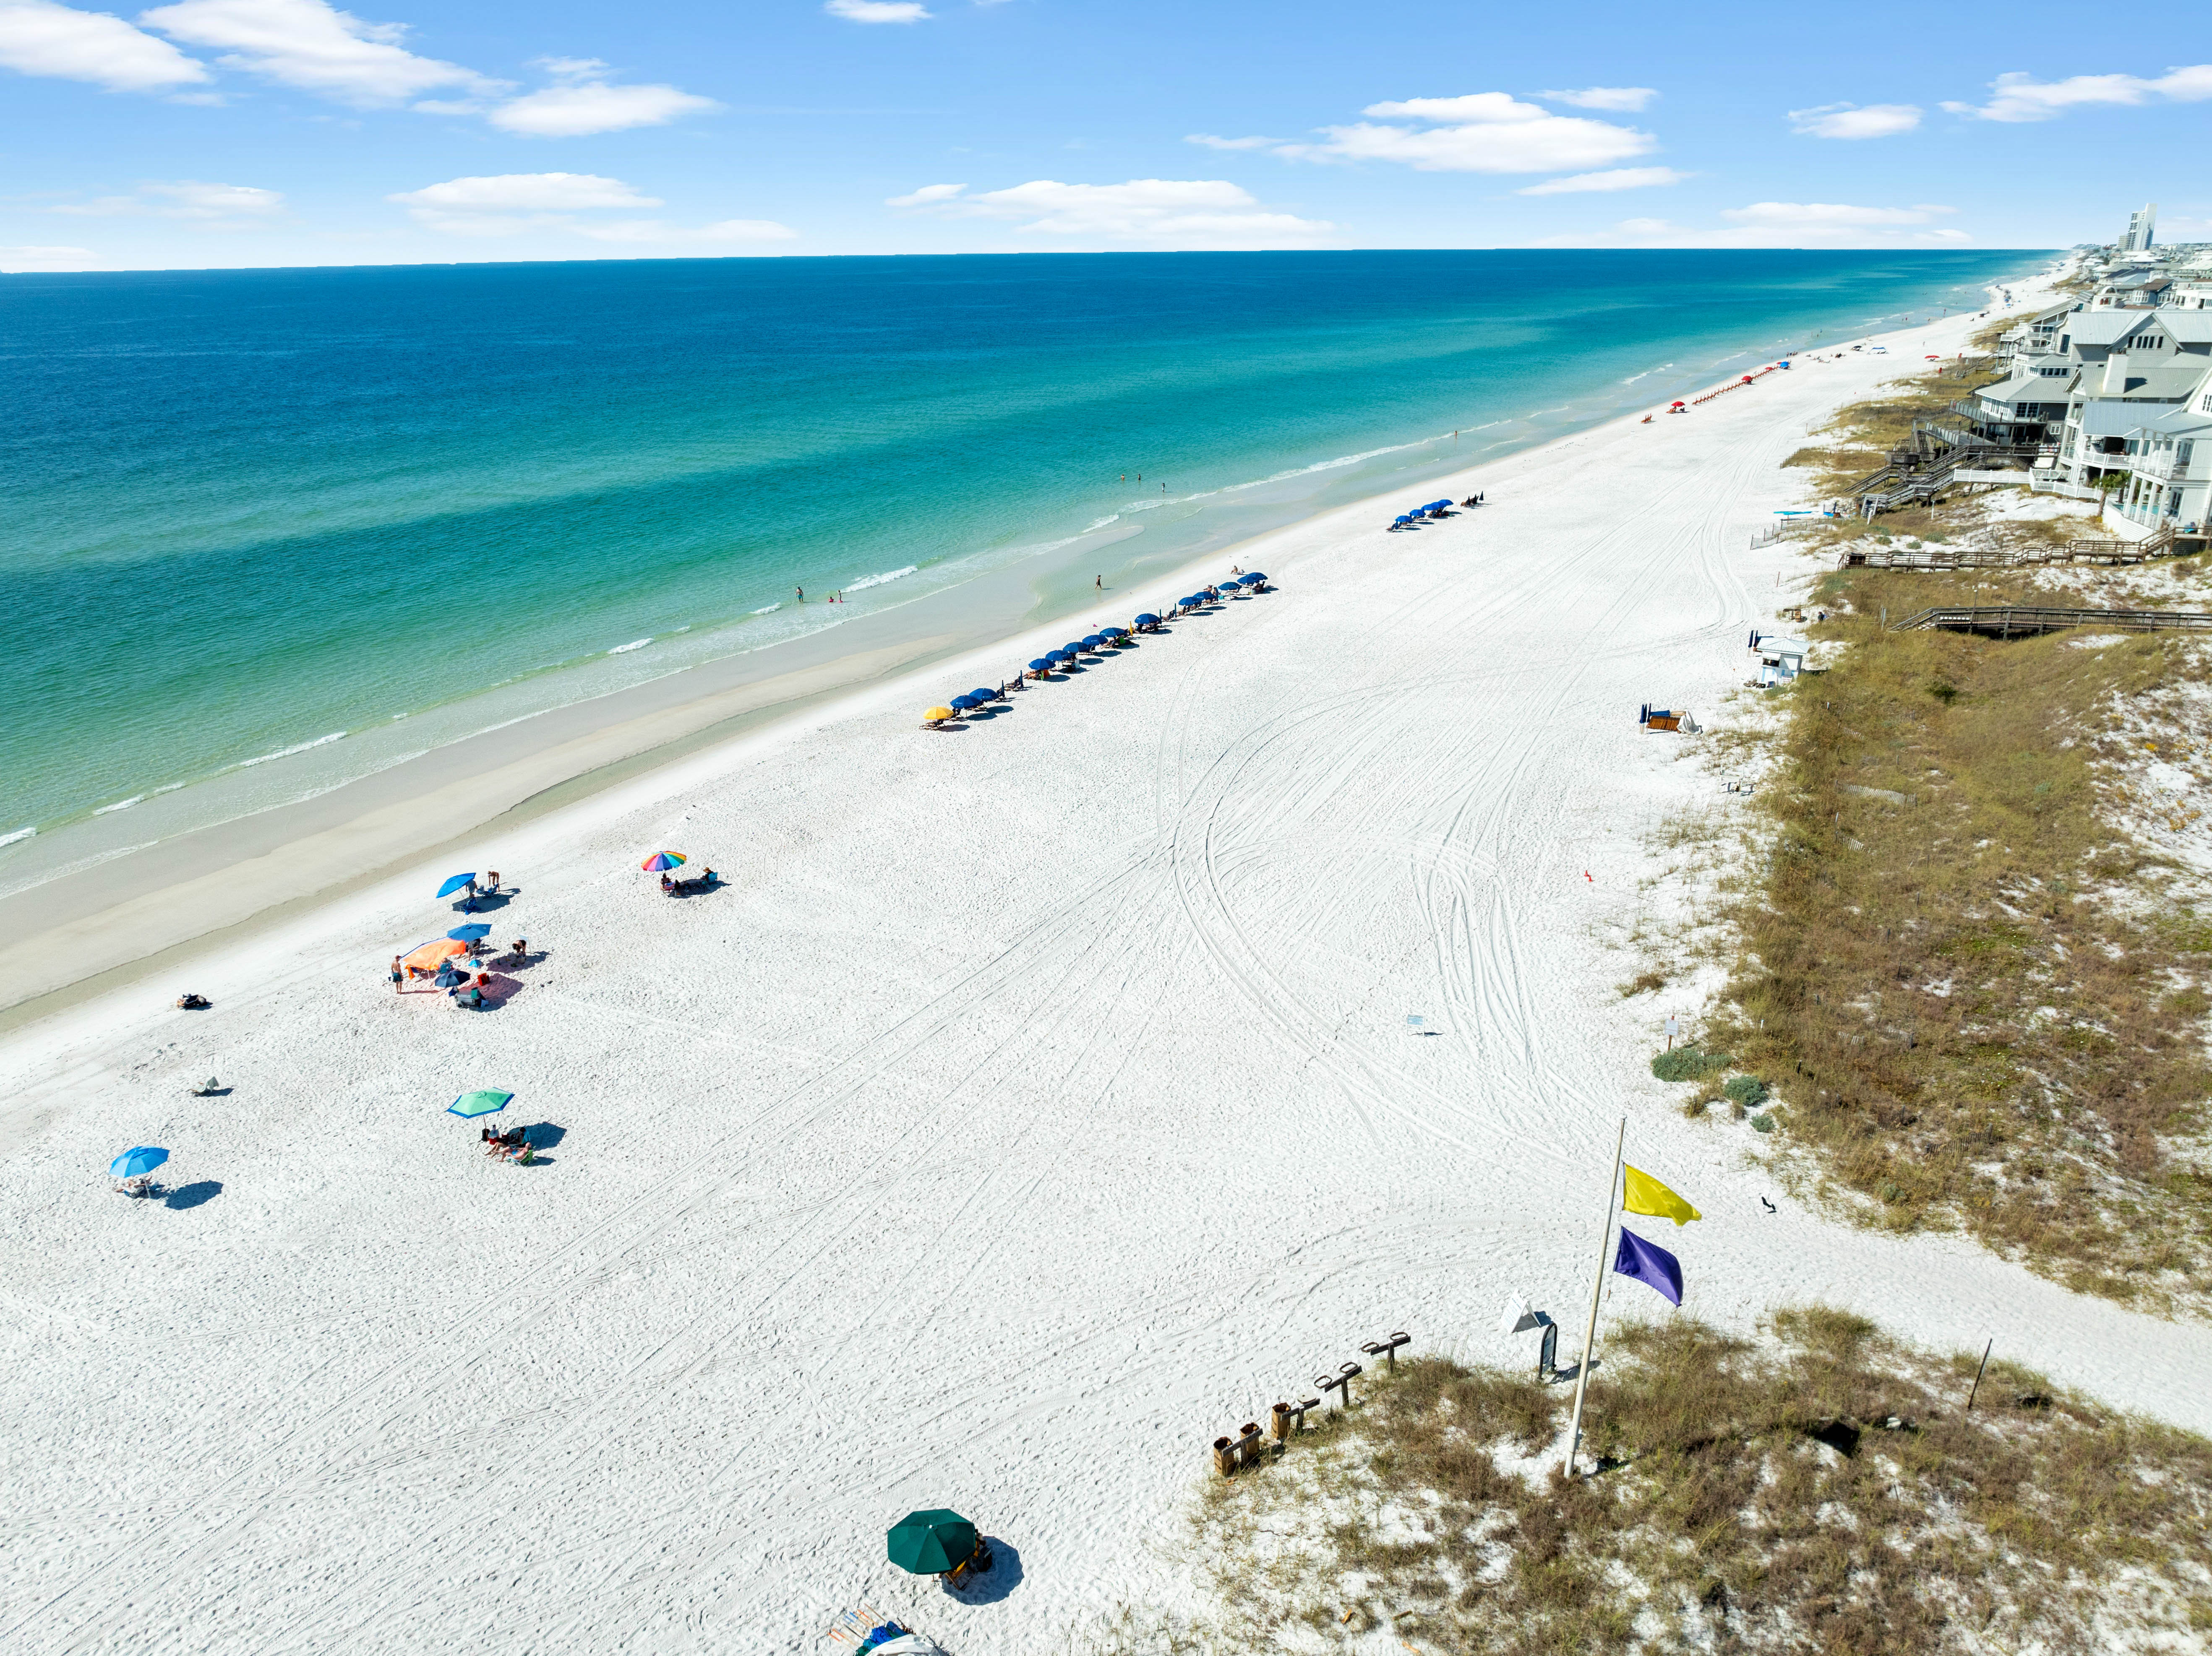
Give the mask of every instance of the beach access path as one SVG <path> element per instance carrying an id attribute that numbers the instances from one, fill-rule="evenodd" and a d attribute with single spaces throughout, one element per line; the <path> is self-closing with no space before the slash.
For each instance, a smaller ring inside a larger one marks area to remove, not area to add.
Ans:
<path id="1" fill-rule="evenodd" d="M 532 822 L 453 867 L 501 868 L 519 891 L 484 919 L 544 953 L 491 1013 L 389 992 L 385 961 L 454 923 L 427 867 L 0 1041 L 0 1278 L 8 1430 L 0 1643 L 27 1656 L 87 1653 L 814 1652 L 835 1609 L 866 1597 L 967 1656 L 1031 1656 L 1118 1603 L 1175 1603 L 1182 1500 L 1205 1473 L 1206 1446 L 1398 1328 L 1422 1350 L 1532 1362 L 1534 1342 L 1492 1331 L 1511 1292 L 1570 1323 L 1587 1280 L 1615 1123 L 1626 1113 L 1628 1156 L 1701 1207 L 1700 1224 L 1647 1231 L 1683 1259 L 1689 1312 L 1744 1329 L 1771 1305 L 1820 1297 L 1945 1349 L 1981 1342 L 2111 1400 L 2204 1429 L 2212 1334 L 2071 1295 L 1955 1238 L 1886 1238 L 1815 1217 L 1761 1173 L 1743 1124 L 1683 1119 L 1649 1071 L 1652 1008 L 1613 992 L 1640 967 L 1600 937 L 1650 865 L 1646 836 L 1667 813 L 1718 794 L 1690 742 L 1638 733 L 1642 701 L 1715 718 L 1802 559 L 1749 541 L 1804 484 L 1778 465 L 1829 409 L 1964 339 L 1964 318 L 1892 337 L 1887 357 L 1799 365 L 1682 416 L 1613 424 L 1420 489 L 1490 504 L 1404 534 L 1372 505 L 1316 519 L 1238 552 L 1280 589 L 1187 619 L 961 731 L 923 733 L 921 709 L 1088 626 L 861 692 Z M 884 1562 L 884 1530 L 908 1509 L 944 1505 L 973 1517 L 1000 1559 L 981 1601 L 966 1604 Z M 477 1087 L 507 1088 L 547 1149 L 533 1168 L 492 1164 L 445 1103 Z M 101 1168 L 128 1144 L 167 1145 L 176 1205 L 110 1195 Z M 665 846 L 723 871 L 726 890 L 669 901 L 637 864 Z M 1187 578 L 1101 604 L 1092 627 L 1189 590 Z M 1605 1315 L 1668 1313 L 1624 1282 Z M 211 1013 L 168 1010 L 181 986 L 211 996 Z"/>

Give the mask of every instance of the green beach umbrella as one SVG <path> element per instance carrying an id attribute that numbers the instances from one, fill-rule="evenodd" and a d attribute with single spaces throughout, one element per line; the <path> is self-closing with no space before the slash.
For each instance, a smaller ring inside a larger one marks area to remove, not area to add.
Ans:
<path id="1" fill-rule="evenodd" d="M 503 1110 L 514 1096 L 512 1093 L 495 1089 L 482 1089 L 465 1094 L 459 1097 L 448 1107 L 447 1113 L 465 1118 L 474 1118 Z"/>
<path id="2" fill-rule="evenodd" d="M 977 1531 L 970 1522 L 949 1508 L 912 1512 L 890 1529 L 887 1535 L 889 1561 L 914 1574 L 941 1574 L 954 1569 L 974 1556 L 978 1542 Z"/>

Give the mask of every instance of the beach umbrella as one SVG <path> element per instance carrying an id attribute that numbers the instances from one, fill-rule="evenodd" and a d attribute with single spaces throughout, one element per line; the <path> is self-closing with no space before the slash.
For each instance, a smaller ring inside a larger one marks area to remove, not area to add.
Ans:
<path id="1" fill-rule="evenodd" d="M 1102 629 L 1103 635 L 1109 638 L 1116 639 L 1127 636 L 1127 629 L 1117 626 L 1110 626 Z"/>
<path id="2" fill-rule="evenodd" d="M 132 1148 L 114 1159 L 110 1167 L 111 1174 L 118 1177 L 134 1178 L 143 1176 L 168 1160 L 169 1153 L 165 1148 L 140 1146 Z"/>
<path id="3" fill-rule="evenodd" d="M 477 877 L 473 872 L 454 875 L 447 879 L 438 889 L 435 895 L 437 898 L 443 898 L 462 889 Z"/>
<path id="4" fill-rule="evenodd" d="M 910 1513 L 887 1532 L 888 1561 L 915 1574 L 942 1574 L 959 1567 L 975 1554 L 979 1538 L 974 1525 L 951 1509 L 932 1509 Z"/>
<path id="5" fill-rule="evenodd" d="M 963 694 L 951 698 L 950 705 L 955 710 L 963 712 L 970 710 L 976 705 L 975 698 L 969 695 Z"/>
<path id="6" fill-rule="evenodd" d="M 969 693 L 979 705 L 987 704 L 996 698 L 997 693 L 994 688 L 979 687 Z"/>
<path id="7" fill-rule="evenodd" d="M 1104 641 L 1103 634 L 1094 634 L 1085 636 L 1081 641 L 1082 647 L 1087 650 L 1097 650 Z"/>
<path id="8" fill-rule="evenodd" d="M 458 969 L 448 961 L 441 968 L 433 980 L 437 986 L 450 988 L 467 981 L 467 974 Z"/>
<path id="9" fill-rule="evenodd" d="M 514 1095 L 510 1092 L 495 1089 L 481 1089 L 461 1095 L 447 1108 L 447 1113 L 470 1119 L 500 1112 L 511 1101 Z"/>
<path id="10" fill-rule="evenodd" d="M 448 939 L 463 942 L 477 940 L 489 935 L 492 927 L 484 924 L 471 924 L 454 928 L 445 934 Z"/>
<path id="11" fill-rule="evenodd" d="M 1066 658 L 1073 660 L 1081 652 L 1083 646 L 1080 640 L 1073 640 L 1064 645 L 1062 648 Z"/>
<path id="12" fill-rule="evenodd" d="M 663 851 L 655 852 L 640 865 L 644 871 L 660 872 L 682 865 L 687 859 L 682 853 Z"/>
<path id="13" fill-rule="evenodd" d="M 1041 672 L 1048 671 L 1053 664 L 1051 660 L 1046 658 L 1039 658 L 1031 660 L 1028 664 L 1029 670 Z"/>
<path id="14" fill-rule="evenodd" d="M 1160 619 L 1158 616 L 1151 612 L 1143 612 L 1134 617 L 1134 623 L 1139 626 L 1155 625 L 1158 624 Z"/>
<path id="15" fill-rule="evenodd" d="M 929 708 L 925 714 L 926 719 L 934 722 L 940 722 L 955 717 L 956 710 L 951 707 L 939 706 Z"/>

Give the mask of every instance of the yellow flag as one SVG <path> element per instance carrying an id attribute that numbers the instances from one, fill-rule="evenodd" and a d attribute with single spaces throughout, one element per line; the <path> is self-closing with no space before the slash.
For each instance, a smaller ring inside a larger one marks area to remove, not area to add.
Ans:
<path id="1" fill-rule="evenodd" d="M 1702 1218 L 1700 1213 L 1680 1196 L 1654 1178 L 1631 1166 L 1626 1168 L 1625 1210 L 1637 1214 L 1672 1218 L 1678 1227 L 1686 1222 Z"/>

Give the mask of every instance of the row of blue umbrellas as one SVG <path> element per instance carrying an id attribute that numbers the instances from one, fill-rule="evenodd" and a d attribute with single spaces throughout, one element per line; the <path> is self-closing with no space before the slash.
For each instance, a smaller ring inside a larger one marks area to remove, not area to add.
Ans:
<path id="1" fill-rule="evenodd" d="M 1425 504 L 1396 518 L 1391 526 L 1395 531 L 1422 519 L 1439 515 L 1451 506 L 1449 499 Z"/>
<path id="2" fill-rule="evenodd" d="M 1047 652 L 1026 663 L 1026 671 L 1041 674 L 1075 664 L 1084 653 L 1096 652 L 1129 639 L 1129 628 L 1109 625 L 1080 639 Z M 933 710 L 933 719 L 947 711 L 961 714 L 981 708 L 1000 698 L 999 690 L 981 687 L 950 698 L 944 709 Z M 1256 572 L 1239 576 L 1224 584 L 1226 587 L 1255 589 L 1265 584 L 1266 575 Z M 1179 614 L 1212 601 L 1212 592 L 1203 592 L 1176 600 L 1175 608 Z M 1133 625 L 1139 628 L 1159 626 L 1163 617 L 1150 611 L 1135 616 Z"/>

